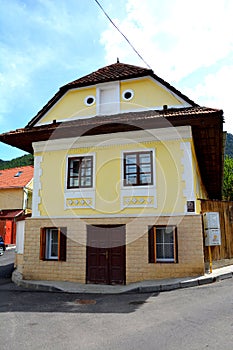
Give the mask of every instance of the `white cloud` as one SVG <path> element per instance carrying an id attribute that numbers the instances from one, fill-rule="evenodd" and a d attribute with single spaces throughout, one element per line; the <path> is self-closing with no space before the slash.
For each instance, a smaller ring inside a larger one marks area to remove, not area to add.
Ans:
<path id="1" fill-rule="evenodd" d="M 201 105 L 203 105 L 214 108 L 223 109 L 224 113 L 225 123 L 223 129 L 233 134 L 233 121 L 232 98 L 232 87 L 231 89 L 233 78 L 233 65 L 221 67 L 216 73 L 206 75 L 201 83 L 197 84 L 193 89 L 186 89 L 185 93 L 189 96 L 190 94 Z"/>
<path id="2" fill-rule="evenodd" d="M 201 0 L 189 1 L 187 7 L 187 1 L 181 0 L 165 0 L 162 2 L 159 0 L 128 0 L 127 5 L 127 17 L 121 21 L 117 21 L 120 28 L 142 55 L 146 61 L 150 64 L 157 74 L 168 76 L 173 81 L 179 80 L 201 66 L 209 66 L 228 54 L 233 48 L 232 30 L 233 26 L 231 16 L 233 12 L 233 2 L 229 1 L 207 0 Z M 113 26 L 109 25 L 109 27 L 102 35 L 101 42 L 105 47 L 107 61 L 113 61 L 119 51 L 121 55 L 122 60 L 132 61 L 132 49 L 127 45 L 122 45 L 123 39 L 116 31 Z M 139 62 L 138 58 L 135 55 L 135 61 Z"/>
<path id="3" fill-rule="evenodd" d="M 113 19 L 122 31 L 152 68 L 155 73 L 178 88 L 183 79 L 195 74 L 200 74 L 199 79 L 199 84 L 191 89 L 181 90 L 201 105 L 202 100 L 204 105 L 220 108 L 225 111 L 227 129 L 233 131 L 233 127 L 230 126 L 231 102 L 231 95 L 229 87 L 230 77 L 232 78 L 233 65 L 232 61 L 233 43 L 233 23 L 232 19 L 233 7 L 233 1 L 229 0 L 162 0 L 128 0 L 126 4 L 127 16 L 122 20 Z M 143 62 L 139 59 L 115 28 L 109 24 L 108 29 L 101 34 L 101 42 L 105 50 L 107 63 L 113 63 L 118 56 L 121 61 L 144 66 Z M 222 67 L 220 62 L 224 62 L 227 67 Z M 216 72 L 210 75 L 210 71 Z"/>

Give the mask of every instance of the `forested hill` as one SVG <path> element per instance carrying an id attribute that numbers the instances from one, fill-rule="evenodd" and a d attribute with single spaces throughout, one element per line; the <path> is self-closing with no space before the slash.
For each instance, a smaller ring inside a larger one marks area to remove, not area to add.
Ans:
<path id="1" fill-rule="evenodd" d="M 19 166 L 32 165 L 33 163 L 33 156 L 30 154 L 26 154 L 22 156 L 8 161 L 4 161 L 0 159 L 0 169 L 5 169 L 19 167 Z"/>
<path id="2" fill-rule="evenodd" d="M 33 163 L 33 156 L 30 154 L 25 154 L 25 155 L 8 161 L 4 161 L 0 159 L 0 169 L 14 168 L 15 167 L 28 165 L 32 165 Z M 227 133 L 226 144 L 225 151 L 225 155 L 227 155 L 233 158 L 233 135 L 229 133 Z"/>
<path id="3" fill-rule="evenodd" d="M 225 154 L 231 157 L 232 159 L 233 157 L 233 135 L 229 133 L 227 133 L 226 143 Z"/>

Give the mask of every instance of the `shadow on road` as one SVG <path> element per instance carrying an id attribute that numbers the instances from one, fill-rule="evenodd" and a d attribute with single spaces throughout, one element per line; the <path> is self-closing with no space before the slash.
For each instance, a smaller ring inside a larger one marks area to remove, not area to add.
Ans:
<path id="1" fill-rule="evenodd" d="M 147 299 L 152 296 L 155 297 L 159 295 L 150 293 L 140 294 L 103 295 L 95 294 L 72 294 L 60 292 L 49 292 L 29 291 L 16 286 L 10 281 L 10 280 L 5 279 L 3 283 L 0 283 L 0 313 L 7 312 L 26 312 L 77 313 L 132 313 L 145 305 L 147 305 L 151 302 Z"/>
<path id="2" fill-rule="evenodd" d="M 139 308 L 149 303 L 148 298 L 153 294 L 123 294 L 113 295 L 91 294 L 73 294 L 61 292 L 45 292 L 37 290 L 31 290 L 16 286 L 15 284 L 11 282 L 11 276 L 14 269 L 14 253 L 6 251 L 0 261 L 0 313 L 9 312 L 37 312 L 70 313 L 130 313 L 134 312 Z"/>
<path id="3" fill-rule="evenodd" d="M 14 263 L 12 263 L 2 266 L 0 266 L 0 282 L 1 280 L 1 279 L 10 278 L 11 278 L 12 273 L 14 269 Z"/>

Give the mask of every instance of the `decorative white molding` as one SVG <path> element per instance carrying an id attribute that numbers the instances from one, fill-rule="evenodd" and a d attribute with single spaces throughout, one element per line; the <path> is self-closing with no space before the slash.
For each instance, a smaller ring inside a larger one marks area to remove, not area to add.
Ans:
<path id="1" fill-rule="evenodd" d="M 42 156 L 34 156 L 34 178 L 33 187 L 32 206 L 32 217 L 40 217 L 39 206 L 40 202 L 41 204 L 41 199 L 39 193 L 39 192 L 41 189 L 41 185 L 40 178 L 42 174 L 41 164 L 42 160 Z"/>
<path id="2" fill-rule="evenodd" d="M 50 220 L 51 219 L 72 219 L 76 218 L 81 219 L 100 218 L 100 219 L 111 218 L 127 218 L 136 219 L 140 217 L 152 217 L 156 218 L 161 217 L 176 217 L 193 216 L 200 216 L 200 214 L 194 212 L 190 213 L 176 212 L 178 213 L 144 213 L 141 207 L 142 211 L 137 214 L 131 215 L 133 214 L 125 214 L 121 213 L 115 214 L 99 214 L 91 215 L 93 214 L 83 215 L 77 215 L 79 214 L 71 215 L 51 216 L 49 216 Z M 40 216 L 36 217 L 33 218 L 37 219 L 48 219 L 48 218 L 48 216 Z M 140 210 L 140 208 L 137 209 Z"/>
<path id="3" fill-rule="evenodd" d="M 193 170 L 192 154 L 191 143 L 189 142 L 181 142 L 180 147 L 183 152 L 183 156 L 181 159 L 181 163 L 183 166 L 183 170 L 182 179 L 185 183 L 185 187 L 183 191 L 183 195 L 186 197 L 186 201 L 195 201 L 194 181 Z M 185 204 L 184 212 L 187 213 L 187 205 Z"/>
<path id="4" fill-rule="evenodd" d="M 183 141 L 183 139 L 192 139 L 191 126 L 181 126 L 179 127 L 169 127 L 158 129 L 148 129 L 137 131 L 124 132 L 104 134 L 100 135 L 88 136 L 82 136 L 75 138 L 66 138 L 54 140 L 42 141 L 33 143 L 33 147 L 35 152 L 44 152 L 64 150 L 71 149 L 97 147 L 108 147 L 112 145 L 119 145 L 136 144 L 148 142 L 161 142 L 179 140 Z"/>
<path id="5" fill-rule="evenodd" d="M 85 190 L 81 189 L 78 191 L 74 191 L 70 193 L 65 193 L 64 198 L 64 210 L 71 209 L 80 209 L 78 208 L 87 209 L 95 209 L 95 190 Z"/>

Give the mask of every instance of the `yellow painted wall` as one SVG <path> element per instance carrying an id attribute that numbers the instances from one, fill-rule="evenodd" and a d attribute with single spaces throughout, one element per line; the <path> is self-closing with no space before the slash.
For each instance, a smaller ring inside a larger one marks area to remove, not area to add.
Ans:
<path id="1" fill-rule="evenodd" d="M 179 140 L 175 141 L 157 142 L 150 142 L 138 144 L 120 145 L 101 147 L 73 149 L 66 151 L 63 150 L 43 153 L 43 160 L 41 164 L 42 170 L 42 174 L 40 178 L 41 188 L 40 192 L 41 202 L 39 208 L 41 216 L 76 216 L 125 214 L 129 215 L 144 214 L 153 214 L 158 215 L 162 214 L 183 213 L 186 202 L 183 192 L 185 184 L 182 180 L 183 167 L 182 162 L 183 151 L 181 149 Z M 155 149 L 157 208 L 125 208 L 121 211 L 120 202 L 121 186 L 120 182 L 121 166 L 121 152 L 129 150 L 138 150 Z M 88 208 L 73 208 L 64 210 L 64 200 L 65 178 L 66 161 L 67 155 L 86 154 L 89 152 L 95 153 L 96 163 L 96 201 L 95 210 Z"/>
<path id="2" fill-rule="evenodd" d="M 22 188 L 20 189 L 1 189 L 0 192 L 0 209 L 19 209 L 23 208 L 23 190 Z"/>
<path id="3" fill-rule="evenodd" d="M 159 85 L 155 82 L 150 79 L 146 78 L 145 79 L 135 80 L 131 81 L 121 82 L 120 88 L 121 104 L 121 111 L 125 111 L 145 108 L 152 107 L 163 107 L 163 105 L 182 105 L 182 103 L 164 88 Z M 128 89 L 134 90 L 134 97 L 129 101 L 125 101 L 122 97 L 122 93 Z"/>
<path id="4" fill-rule="evenodd" d="M 57 120 L 74 119 L 91 116 L 96 114 L 96 104 L 87 107 L 84 101 L 87 96 L 91 95 L 96 96 L 96 88 L 84 88 L 82 89 L 77 89 L 68 91 L 51 109 L 40 121 L 40 124 L 51 122 L 54 120 Z"/>
<path id="5" fill-rule="evenodd" d="M 195 150 L 193 142 L 192 143 L 192 149 L 193 167 L 194 183 L 195 195 L 197 200 L 196 203 L 196 210 L 199 214 L 201 211 L 201 202 L 197 199 L 207 199 L 208 197 L 205 187 L 201 179 L 200 171 L 197 160 L 195 152 Z"/>
<path id="6" fill-rule="evenodd" d="M 164 105 L 182 105 L 182 103 L 164 88 L 160 86 L 154 81 L 148 78 L 120 82 L 120 112 L 140 109 L 145 109 L 157 107 L 161 108 Z M 54 120 L 79 119 L 97 115 L 96 102 L 91 106 L 86 106 L 85 102 L 85 98 L 90 95 L 97 97 L 96 87 L 89 88 L 84 88 L 71 90 L 66 93 L 37 124 L 49 123 Z M 125 101 L 122 97 L 122 93 L 128 89 L 132 89 L 134 92 L 134 97 L 129 101 Z"/>

